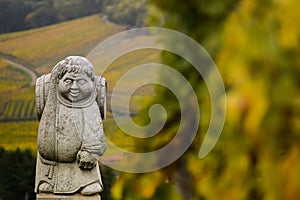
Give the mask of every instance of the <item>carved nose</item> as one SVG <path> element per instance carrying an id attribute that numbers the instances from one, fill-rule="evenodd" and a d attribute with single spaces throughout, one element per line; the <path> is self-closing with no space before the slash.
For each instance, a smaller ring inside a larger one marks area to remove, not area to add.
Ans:
<path id="1" fill-rule="evenodd" d="M 78 86 L 76 81 L 73 81 L 72 86 L 71 84 L 71 89 L 78 89 Z"/>

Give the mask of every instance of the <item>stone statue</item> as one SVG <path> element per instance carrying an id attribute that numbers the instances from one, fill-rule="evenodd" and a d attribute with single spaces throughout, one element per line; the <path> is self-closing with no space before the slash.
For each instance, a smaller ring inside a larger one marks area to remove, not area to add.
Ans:
<path id="1" fill-rule="evenodd" d="M 103 187 L 98 164 L 98 157 L 102 155 L 106 149 L 102 121 L 105 117 L 106 107 L 106 82 L 103 77 L 94 75 L 94 67 L 86 58 L 78 56 L 70 56 L 59 62 L 53 69 L 51 74 L 47 74 L 37 79 L 36 88 L 36 99 L 38 115 L 40 122 L 38 132 L 38 153 L 36 169 L 36 174 L 35 191 L 37 194 L 46 193 L 52 193 L 56 195 L 65 194 L 63 195 L 79 193 L 84 196 L 97 194 L 102 191 Z"/>

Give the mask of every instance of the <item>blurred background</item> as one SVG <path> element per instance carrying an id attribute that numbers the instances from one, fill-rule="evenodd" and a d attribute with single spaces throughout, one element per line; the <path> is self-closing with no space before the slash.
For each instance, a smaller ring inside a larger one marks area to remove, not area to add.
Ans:
<path id="1" fill-rule="evenodd" d="M 145 51 L 140 52 L 132 60 L 132 55 L 119 59 L 105 75 L 109 83 L 116 82 L 119 72 L 127 66 L 155 61 L 159 61 L 177 70 L 188 79 L 197 95 L 201 111 L 200 126 L 194 142 L 181 158 L 167 167 L 150 173 L 138 174 L 119 172 L 102 165 L 102 173 L 105 189 L 102 195 L 102 199 L 127 200 L 161 199 L 184 200 L 213 200 L 217 199 L 244 200 L 300 200 L 300 42 L 299 3 L 295 0 L 189 0 L 185 1 L 163 0 L 0 0 L 0 171 L 0 199 L 36 199 L 33 192 L 36 154 L 36 140 L 38 124 L 35 107 L 35 79 L 42 74 L 49 73 L 56 63 L 69 55 L 86 55 L 99 43 L 114 34 L 134 27 L 153 26 L 163 27 L 179 31 L 194 39 L 205 48 L 217 65 L 225 83 L 227 99 L 227 115 L 222 134 L 212 152 L 202 159 L 198 158 L 198 152 L 209 124 L 211 113 L 211 104 L 207 88 L 201 77 L 187 61 L 169 52 Z M 151 97 L 137 104 L 150 105 L 157 102 L 167 109 L 168 117 L 164 129 L 156 136 L 150 139 L 137 139 L 126 136 L 116 125 L 109 113 L 104 125 L 106 136 L 125 149 L 136 152 L 148 152 L 164 146 L 175 136 L 180 120 L 180 108 L 175 97 L 167 88 L 157 86 L 141 91 Z M 134 114 L 134 120 L 141 124 L 148 123 L 147 106 L 141 111 Z M 162 74 L 160 79 L 169 79 Z"/>

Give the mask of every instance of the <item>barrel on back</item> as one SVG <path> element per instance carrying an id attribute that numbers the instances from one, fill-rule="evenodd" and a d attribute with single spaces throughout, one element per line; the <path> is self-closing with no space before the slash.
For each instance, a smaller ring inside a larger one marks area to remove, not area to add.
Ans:
<path id="1" fill-rule="evenodd" d="M 97 93 L 97 95 L 96 100 L 100 110 L 102 120 L 106 118 L 106 113 L 107 109 L 106 104 L 106 100 L 107 86 L 106 79 L 104 77 L 100 76 L 95 76 L 95 82 Z"/>
<path id="2" fill-rule="evenodd" d="M 48 97 L 49 89 L 50 84 L 51 74 L 45 74 L 47 75 L 43 75 L 36 80 L 36 104 L 38 120 L 40 120 L 46 103 Z"/>
<path id="3" fill-rule="evenodd" d="M 45 74 L 38 78 L 36 82 L 36 103 L 38 120 L 40 120 L 45 106 L 47 101 L 49 90 L 50 84 L 51 74 Z M 106 118 L 106 92 L 107 88 L 106 79 L 100 76 L 95 76 L 95 83 L 97 94 L 96 100 L 100 110 L 102 120 Z"/>

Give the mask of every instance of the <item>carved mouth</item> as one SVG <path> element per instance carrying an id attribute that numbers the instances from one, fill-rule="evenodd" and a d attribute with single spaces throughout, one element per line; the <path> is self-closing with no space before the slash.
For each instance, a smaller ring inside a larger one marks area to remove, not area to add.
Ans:
<path id="1" fill-rule="evenodd" d="M 70 96 L 74 98 L 78 97 L 80 93 L 78 92 L 73 92 L 75 91 L 72 92 L 71 90 L 70 95 Z"/>

